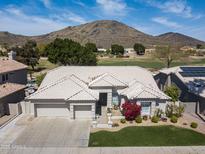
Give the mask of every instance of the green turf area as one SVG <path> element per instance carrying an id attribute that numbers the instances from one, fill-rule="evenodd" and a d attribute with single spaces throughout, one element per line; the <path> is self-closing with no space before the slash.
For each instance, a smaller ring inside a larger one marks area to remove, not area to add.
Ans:
<path id="1" fill-rule="evenodd" d="M 39 72 L 45 70 L 50 70 L 55 68 L 59 66 L 56 64 L 54 64 L 45 59 L 41 59 L 40 58 L 39 63 L 35 68 L 34 72 Z M 33 73 L 33 71 L 29 65 L 29 71 L 30 69 Z"/>
<path id="2" fill-rule="evenodd" d="M 112 58 L 108 59 L 102 59 L 98 60 L 98 65 L 103 66 L 140 66 L 145 68 L 160 69 L 165 67 L 165 64 L 163 62 L 156 59 L 147 58 L 145 59 L 131 59 L 115 58 Z M 193 59 L 190 59 L 186 60 L 174 61 L 172 64 L 172 66 L 189 65 L 204 65 L 205 63 L 205 59 L 198 59 L 200 60 Z"/>
<path id="3" fill-rule="evenodd" d="M 132 127 L 128 127 L 124 128 L 119 131 L 115 132 L 101 131 L 95 133 L 91 133 L 90 135 L 89 146 L 93 147 L 96 146 L 149 146 L 179 146 L 200 145 L 205 145 L 205 135 L 199 133 L 192 130 L 177 127 L 171 126 L 149 126 L 145 127 L 141 126 L 136 126 Z"/>

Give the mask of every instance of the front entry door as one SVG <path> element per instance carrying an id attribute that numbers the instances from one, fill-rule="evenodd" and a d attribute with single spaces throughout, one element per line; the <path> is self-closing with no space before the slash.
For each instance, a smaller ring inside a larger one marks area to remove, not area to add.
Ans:
<path id="1" fill-rule="evenodd" d="M 99 101 L 101 106 L 107 106 L 107 93 L 100 93 L 100 97 Z"/>
<path id="2" fill-rule="evenodd" d="M 107 106 L 107 93 L 100 93 L 99 96 L 99 100 L 96 106 L 96 114 L 102 115 L 102 106 Z"/>

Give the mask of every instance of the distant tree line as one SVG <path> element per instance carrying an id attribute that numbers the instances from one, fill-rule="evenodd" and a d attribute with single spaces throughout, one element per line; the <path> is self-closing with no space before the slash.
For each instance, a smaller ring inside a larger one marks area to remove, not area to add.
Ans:
<path id="1" fill-rule="evenodd" d="M 37 43 L 36 42 L 31 40 L 27 41 L 22 47 L 17 46 L 10 49 L 14 51 L 18 54 L 17 55 L 16 60 L 32 67 L 33 71 L 36 65 L 37 65 L 41 55 L 42 56 L 48 57 L 49 61 L 56 64 L 57 63 L 61 65 L 96 65 L 97 61 L 95 52 L 97 52 L 97 48 L 95 44 L 91 43 L 88 43 L 84 46 L 83 46 L 76 42 L 68 39 L 61 39 L 57 38 L 52 42 L 46 45 L 42 44 L 37 45 Z"/>

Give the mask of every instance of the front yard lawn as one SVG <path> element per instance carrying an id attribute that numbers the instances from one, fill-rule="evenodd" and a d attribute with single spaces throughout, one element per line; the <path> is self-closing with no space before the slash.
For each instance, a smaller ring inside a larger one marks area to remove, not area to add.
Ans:
<path id="1" fill-rule="evenodd" d="M 173 126 L 135 126 L 131 127 L 127 127 L 120 130 L 116 132 L 102 131 L 90 134 L 89 146 L 93 147 L 98 146 L 151 146 L 179 146 L 200 145 L 205 145 L 205 135 L 199 133 L 192 130 L 181 128 Z"/>

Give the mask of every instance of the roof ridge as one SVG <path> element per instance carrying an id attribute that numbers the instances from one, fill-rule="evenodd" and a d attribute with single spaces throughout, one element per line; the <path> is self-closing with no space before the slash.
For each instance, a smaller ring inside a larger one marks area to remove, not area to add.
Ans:
<path id="1" fill-rule="evenodd" d="M 165 97 L 169 97 L 167 95 L 160 91 L 155 89 L 156 88 L 153 88 L 146 86 L 146 88 L 153 90 L 161 95 Z"/>
<path id="2" fill-rule="evenodd" d="M 87 85 L 88 83 L 84 81 L 77 76 L 73 74 L 71 74 L 70 77 L 72 76 L 81 81 Z M 71 80 L 72 80 L 72 79 L 71 78 Z"/>
<path id="3" fill-rule="evenodd" d="M 90 86 L 95 83 L 101 79 L 102 79 L 106 82 L 109 83 L 113 86 L 115 85 L 110 82 L 104 79 L 106 76 L 109 76 L 113 78 L 119 82 L 125 85 L 125 86 L 129 86 L 128 85 L 120 80 L 111 73 L 106 73 L 108 72 L 105 73 L 96 79 L 89 83 L 89 87 Z"/>
<path id="4" fill-rule="evenodd" d="M 115 77 L 112 73 L 108 74 L 120 82 L 127 86 L 128 86 L 128 85 L 116 77 Z"/>
<path id="5" fill-rule="evenodd" d="M 88 86 L 90 86 L 98 81 L 107 75 L 107 73 L 104 73 L 98 77 L 89 83 L 88 82 Z"/>

